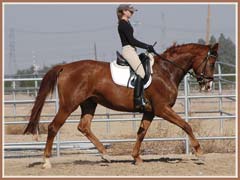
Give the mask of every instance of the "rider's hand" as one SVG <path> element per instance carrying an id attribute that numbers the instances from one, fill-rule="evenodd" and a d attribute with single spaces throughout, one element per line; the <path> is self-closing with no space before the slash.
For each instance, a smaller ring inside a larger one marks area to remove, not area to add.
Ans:
<path id="1" fill-rule="evenodd" d="M 148 52 L 151 53 L 155 53 L 154 47 L 151 45 L 149 45 L 147 49 Z"/>

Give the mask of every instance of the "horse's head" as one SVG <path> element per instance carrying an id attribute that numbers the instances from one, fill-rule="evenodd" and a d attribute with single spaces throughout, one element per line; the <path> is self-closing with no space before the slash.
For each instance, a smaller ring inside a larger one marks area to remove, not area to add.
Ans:
<path id="1" fill-rule="evenodd" d="M 213 45 L 212 46 L 208 45 L 202 50 L 201 51 L 198 56 L 194 57 L 196 58 L 193 63 L 193 69 L 196 75 L 200 88 L 200 90 L 205 91 L 211 91 L 214 78 L 214 75 L 215 63 L 217 59 L 218 53 L 218 43 L 217 43 Z"/>

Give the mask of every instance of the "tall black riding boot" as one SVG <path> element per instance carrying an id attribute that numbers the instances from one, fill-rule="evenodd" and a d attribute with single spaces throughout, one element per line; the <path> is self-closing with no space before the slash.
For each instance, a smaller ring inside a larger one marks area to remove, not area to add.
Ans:
<path id="1" fill-rule="evenodd" d="M 134 105 L 136 109 L 140 111 L 144 111 L 145 103 L 143 97 L 144 99 L 143 94 L 143 89 L 144 87 L 143 80 L 138 74 L 137 76 L 134 92 Z"/>
<path id="2" fill-rule="evenodd" d="M 137 75 L 137 76 L 134 92 L 134 105 L 135 109 L 141 112 L 149 111 L 150 112 L 152 111 L 152 107 L 150 102 L 148 101 L 150 100 L 145 99 L 144 94 L 144 81 L 141 77 Z"/>

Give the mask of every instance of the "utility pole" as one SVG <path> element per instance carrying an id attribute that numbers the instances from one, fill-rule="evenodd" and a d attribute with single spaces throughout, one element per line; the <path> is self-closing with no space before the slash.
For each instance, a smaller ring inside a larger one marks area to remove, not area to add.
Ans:
<path id="1" fill-rule="evenodd" d="M 99 59 L 97 57 L 97 51 L 96 42 L 94 42 L 94 52 L 95 60 Z"/>
<path id="2" fill-rule="evenodd" d="M 33 72 L 34 70 L 33 75 L 36 76 L 38 75 L 38 71 L 40 67 L 37 65 L 36 59 L 36 55 L 34 49 L 32 52 L 32 60 Z"/>
<path id="3" fill-rule="evenodd" d="M 206 25 L 207 23 L 206 30 L 206 44 L 209 44 L 210 30 L 210 4 L 208 4 L 208 11 L 207 18 L 207 22 Z"/>
<path id="4" fill-rule="evenodd" d="M 166 24 L 165 19 L 165 15 L 162 11 L 161 16 L 161 23 L 160 21 L 161 25 L 160 27 L 161 31 L 161 39 L 160 40 L 161 50 L 164 50 L 165 49 L 165 45 L 166 31 Z"/>

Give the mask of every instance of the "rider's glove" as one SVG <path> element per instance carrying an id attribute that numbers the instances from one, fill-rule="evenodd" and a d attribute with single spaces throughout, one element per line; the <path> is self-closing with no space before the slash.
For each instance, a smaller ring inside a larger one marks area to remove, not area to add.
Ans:
<path id="1" fill-rule="evenodd" d="M 151 45 L 150 44 L 147 48 L 147 51 L 150 53 L 154 53 L 155 51 L 153 46 Z"/>

